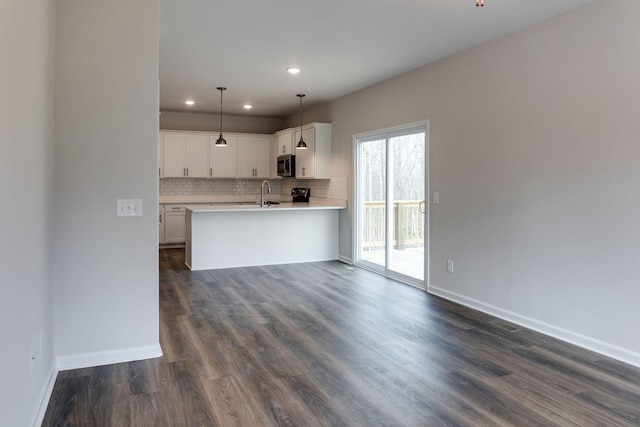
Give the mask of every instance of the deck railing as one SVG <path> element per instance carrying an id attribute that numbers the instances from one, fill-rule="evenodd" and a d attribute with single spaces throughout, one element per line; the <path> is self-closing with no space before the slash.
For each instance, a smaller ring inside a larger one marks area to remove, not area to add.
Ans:
<path id="1" fill-rule="evenodd" d="M 420 211 L 421 200 L 413 200 L 411 201 L 398 201 L 394 203 L 393 208 L 394 228 L 393 245 L 394 249 L 402 250 L 409 247 L 416 247 L 424 245 L 424 230 L 425 214 Z M 385 202 L 381 201 L 374 201 L 370 202 L 364 202 L 364 216 L 362 248 L 364 251 L 375 250 L 384 247 L 385 243 Z"/>

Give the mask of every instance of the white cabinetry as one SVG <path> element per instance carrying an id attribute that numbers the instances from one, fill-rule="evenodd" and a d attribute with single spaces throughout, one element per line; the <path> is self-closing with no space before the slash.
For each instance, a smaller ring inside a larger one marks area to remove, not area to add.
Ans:
<path id="1" fill-rule="evenodd" d="M 218 137 L 219 136 L 210 136 L 209 149 L 209 176 L 215 178 L 236 178 L 238 175 L 237 161 L 238 155 L 238 136 L 228 134 L 223 136 L 227 142 L 227 146 L 216 146 L 215 143 Z"/>
<path id="2" fill-rule="evenodd" d="M 295 149 L 296 161 L 296 178 L 317 178 L 326 179 L 331 178 L 331 129 L 332 125 L 329 123 L 311 123 L 302 127 L 302 135 L 304 140 L 307 145 L 306 149 Z M 294 141 L 300 140 L 300 128 L 294 131 Z"/>
<path id="3" fill-rule="evenodd" d="M 163 134 L 159 134 L 158 137 L 158 159 L 159 173 L 159 177 L 162 178 L 164 177 L 163 170 L 164 149 L 163 138 Z"/>
<path id="4" fill-rule="evenodd" d="M 165 204 L 164 209 L 164 238 L 163 243 L 184 243 L 186 236 L 186 211 L 183 205 L 169 204 Z"/>
<path id="5" fill-rule="evenodd" d="M 294 141 L 293 139 L 294 133 L 293 129 L 289 128 L 280 131 L 276 133 L 275 137 L 276 143 L 276 156 L 289 154 L 293 154 Z"/>
<path id="6" fill-rule="evenodd" d="M 208 157 L 209 153 L 209 136 L 205 134 L 177 133 L 164 133 L 162 142 L 163 148 L 163 168 L 162 172 L 164 177 L 208 177 L 209 173 Z"/>
<path id="7" fill-rule="evenodd" d="M 164 205 L 160 204 L 159 207 L 159 243 L 161 244 L 165 243 L 164 230 L 165 232 L 164 215 Z"/>
<path id="8" fill-rule="evenodd" d="M 219 135 L 206 132 L 165 130 L 160 132 L 159 148 L 160 152 L 159 159 L 160 163 L 159 174 L 161 178 L 269 178 L 276 162 L 272 158 L 272 147 L 273 135 L 255 134 L 224 134 L 228 145 L 224 147 L 214 146 Z"/>
<path id="9" fill-rule="evenodd" d="M 269 178 L 271 170 L 271 137 L 262 135 L 240 135 L 238 138 L 238 177 L 243 178 Z"/>

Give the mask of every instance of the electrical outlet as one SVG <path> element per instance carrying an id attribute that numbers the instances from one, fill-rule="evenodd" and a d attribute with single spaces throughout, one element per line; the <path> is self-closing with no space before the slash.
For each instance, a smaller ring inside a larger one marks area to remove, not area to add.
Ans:
<path id="1" fill-rule="evenodd" d="M 142 199 L 117 199 L 117 216 L 142 216 Z"/>
<path id="2" fill-rule="evenodd" d="M 452 260 L 447 260 L 447 272 L 452 273 L 454 272 L 454 261 Z"/>

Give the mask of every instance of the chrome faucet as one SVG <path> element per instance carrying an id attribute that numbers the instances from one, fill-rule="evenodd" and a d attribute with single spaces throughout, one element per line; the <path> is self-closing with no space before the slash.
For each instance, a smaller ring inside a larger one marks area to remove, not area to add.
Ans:
<path id="1" fill-rule="evenodd" d="M 261 201 L 260 205 L 261 207 L 265 207 L 266 206 L 264 198 L 264 193 L 265 183 L 267 186 L 267 190 L 269 194 L 271 193 L 271 189 L 270 184 L 267 180 L 264 180 L 261 185 Z"/>

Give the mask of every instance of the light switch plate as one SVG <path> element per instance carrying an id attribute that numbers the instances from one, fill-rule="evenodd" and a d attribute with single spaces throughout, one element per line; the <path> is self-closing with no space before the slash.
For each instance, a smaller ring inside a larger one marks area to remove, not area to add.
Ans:
<path id="1" fill-rule="evenodd" d="M 117 199 L 117 216 L 142 216 L 142 199 Z"/>
<path id="2" fill-rule="evenodd" d="M 437 192 L 433 192 L 433 204 L 437 205 L 438 203 L 439 205 L 439 193 Z"/>
<path id="3" fill-rule="evenodd" d="M 449 273 L 453 273 L 454 271 L 454 261 L 452 260 L 447 260 L 447 272 Z"/>

